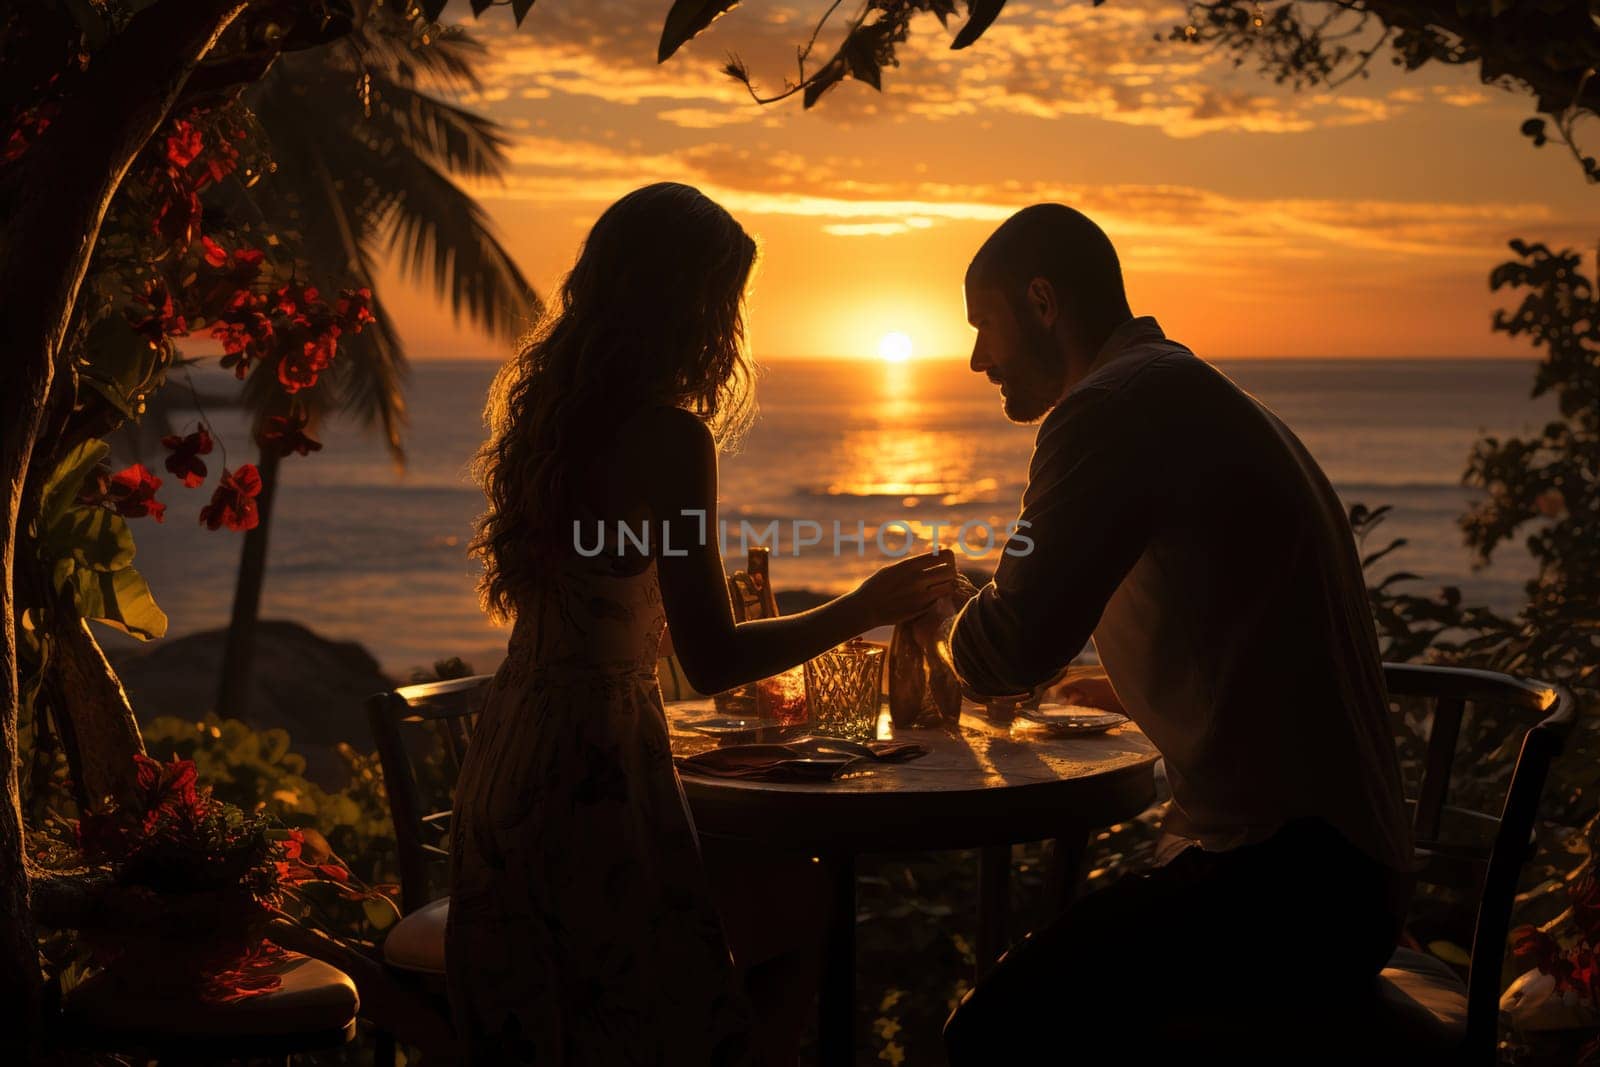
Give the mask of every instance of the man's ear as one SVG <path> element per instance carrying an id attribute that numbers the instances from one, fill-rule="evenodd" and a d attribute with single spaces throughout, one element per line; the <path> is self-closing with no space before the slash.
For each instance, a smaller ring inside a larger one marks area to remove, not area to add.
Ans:
<path id="1" fill-rule="evenodd" d="M 1027 305 L 1046 329 L 1053 328 L 1060 311 L 1056 293 L 1051 282 L 1043 277 L 1034 277 L 1029 283 L 1026 293 Z"/>

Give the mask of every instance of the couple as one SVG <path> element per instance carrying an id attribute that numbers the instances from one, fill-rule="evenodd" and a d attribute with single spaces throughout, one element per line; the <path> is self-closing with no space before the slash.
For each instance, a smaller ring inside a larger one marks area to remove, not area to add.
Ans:
<path id="1" fill-rule="evenodd" d="M 914 556 L 881 569 L 852 592 L 798 616 L 734 624 L 714 536 L 679 556 L 617 543 L 590 559 L 573 550 L 574 520 L 656 524 L 698 511 L 717 529 L 716 449 L 748 425 L 752 407 L 740 312 L 757 248 L 730 214 L 687 185 L 657 184 L 624 196 L 597 220 L 552 312 L 495 383 L 478 471 L 490 503 L 475 537 L 487 607 L 515 625 L 472 741 L 456 795 L 446 962 L 455 1019 L 474 1061 L 555 1064 L 792 1064 L 816 977 L 822 891 L 812 865 L 776 854 L 729 853 L 698 841 L 673 767 L 654 669 L 665 627 L 691 684 L 708 693 L 785 670 L 860 632 L 909 619 L 975 696 L 1019 694 L 1051 682 L 1092 635 L 1118 702 L 1161 749 L 1174 796 L 1160 866 L 1087 896 L 1011 952 L 957 1009 L 945 1031 L 953 1063 L 1008 1063 L 1047 1040 L 1082 1041 L 1062 1020 L 1128 1041 L 1181 1041 L 1185 1021 L 1218 1015 L 1288 938 L 1315 965 L 1303 983 L 1308 997 L 1361 990 L 1393 950 L 1409 887 L 1410 846 L 1375 639 L 1351 534 L 1333 490 L 1294 436 L 1266 410 L 1128 306 L 1114 249 L 1090 219 L 1056 204 L 1017 213 L 985 243 L 966 274 L 966 304 L 976 337 L 971 366 L 1000 386 L 1007 418 L 1042 421 L 1022 508 L 1033 552 L 1003 556 L 994 581 L 971 597 L 950 556 Z"/>

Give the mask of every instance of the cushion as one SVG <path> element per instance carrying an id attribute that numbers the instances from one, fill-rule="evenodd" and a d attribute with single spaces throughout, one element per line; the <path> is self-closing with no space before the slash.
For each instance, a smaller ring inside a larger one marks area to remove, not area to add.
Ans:
<path id="1" fill-rule="evenodd" d="M 433 902 L 401 918 L 385 939 L 383 946 L 384 959 L 387 964 L 400 970 L 426 974 L 443 975 L 445 970 L 445 928 L 449 905 L 448 897 Z"/>
<path id="2" fill-rule="evenodd" d="M 1468 995 L 1465 984 L 1449 966 L 1432 956 L 1399 948 L 1379 976 L 1378 986 L 1380 1026 L 1390 1043 L 1420 1050 L 1444 1050 L 1459 1044 L 1466 1032 Z"/>
<path id="3" fill-rule="evenodd" d="M 116 1042 L 137 1045 L 173 1037 L 198 1038 L 220 1037 L 245 1043 L 254 1038 L 290 1037 L 299 1034 L 324 1036 L 352 1031 L 360 1003 L 355 985 L 345 973 L 327 963 L 291 952 L 285 959 L 265 969 L 281 978 L 279 988 L 227 1003 L 214 1004 L 135 984 L 103 972 L 74 987 L 63 999 L 62 1015 L 68 1031 L 87 1031 L 96 1035 L 94 1043 Z"/>

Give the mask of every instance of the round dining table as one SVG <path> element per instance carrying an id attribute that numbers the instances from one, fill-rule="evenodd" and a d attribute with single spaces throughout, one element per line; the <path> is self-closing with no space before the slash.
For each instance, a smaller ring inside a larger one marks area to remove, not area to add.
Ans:
<path id="1" fill-rule="evenodd" d="M 1061 907 L 1076 893 L 1082 860 L 1094 830 L 1136 817 L 1155 799 L 1154 766 L 1160 754 L 1131 721 L 1101 733 L 1063 736 L 1025 719 L 991 721 L 979 705 L 965 703 L 959 721 L 895 730 L 885 710 L 878 720 L 878 738 L 920 742 L 928 753 L 906 762 L 859 762 L 834 781 L 785 781 L 713 777 L 685 771 L 681 778 L 698 830 L 702 835 L 748 841 L 817 856 L 828 866 L 832 896 L 819 1010 L 819 1059 L 830 1067 L 854 1060 L 855 859 L 864 853 L 977 849 L 980 857 L 977 965 L 980 976 L 1006 948 L 1011 845 L 1032 841 L 1056 841 L 1050 883 Z M 674 756 L 690 756 L 719 746 L 718 738 L 696 730 L 719 716 L 710 699 L 672 702 L 666 705 Z"/>

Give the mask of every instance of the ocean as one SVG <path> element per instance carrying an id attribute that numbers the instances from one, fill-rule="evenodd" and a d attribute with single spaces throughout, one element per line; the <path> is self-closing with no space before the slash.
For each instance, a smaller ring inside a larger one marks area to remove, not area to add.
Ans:
<path id="1" fill-rule="evenodd" d="M 762 413 L 737 452 L 722 458 L 719 505 L 727 522 L 730 571 L 741 563 L 740 522 L 761 536 L 776 519 L 779 537 L 771 567 L 775 587 L 841 593 L 885 561 L 876 541 L 898 550 L 909 525 L 923 551 L 937 521 L 942 543 L 954 544 L 956 528 L 968 523 L 964 548 L 979 568 L 992 569 L 1006 525 L 1016 516 L 1036 428 L 1005 422 L 995 388 L 958 361 L 886 363 L 816 359 L 776 362 L 765 367 L 756 389 Z M 492 670 L 504 654 L 505 633 L 480 614 L 466 543 L 483 498 L 467 477 L 468 460 L 482 439 L 481 407 L 495 363 L 433 361 L 414 364 L 409 391 L 408 465 L 398 473 L 383 448 L 350 420 L 325 427 L 323 452 L 284 460 L 270 539 L 262 617 L 294 619 L 329 637 L 359 641 L 395 676 L 456 654 L 480 671 Z M 1492 566 L 1474 572 L 1455 521 L 1474 495 L 1459 483 L 1472 442 L 1482 433 L 1510 434 L 1538 427 L 1554 412 L 1551 399 L 1529 400 L 1533 364 L 1506 360 L 1236 360 L 1216 365 L 1272 408 L 1300 435 L 1347 503 L 1394 506 L 1380 533 L 1411 542 L 1384 563 L 1424 576 L 1416 590 L 1457 583 L 1469 598 L 1513 609 L 1533 566 L 1520 545 L 1504 547 Z M 242 534 L 200 528 L 196 518 L 214 483 L 193 491 L 164 476 L 165 523 L 136 519 L 137 561 L 170 620 L 169 637 L 227 624 Z M 209 412 L 231 454 L 208 456 L 213 471 L 255 459 L 239 410 Z M 233 379 L 212 367 L 194 374 L 203 394 L 224 393 Z M 833 522 L 848 536 L 865 529 L 865 550 L 843 540 L 834 555 Z M 141 458 L 164 477 L 159 451 Z M 133 643 L 101 629 L 108 647 Z M 998 539 L 983 556 L 986 528 Z M 820 544 L 795 546 L 820 534 Z"/>

